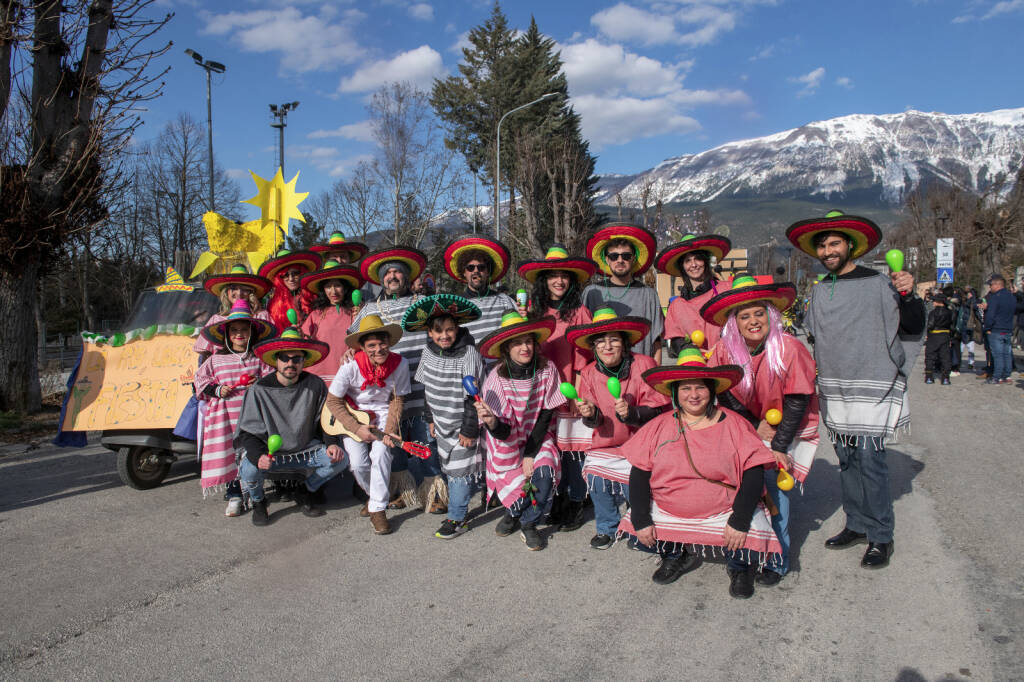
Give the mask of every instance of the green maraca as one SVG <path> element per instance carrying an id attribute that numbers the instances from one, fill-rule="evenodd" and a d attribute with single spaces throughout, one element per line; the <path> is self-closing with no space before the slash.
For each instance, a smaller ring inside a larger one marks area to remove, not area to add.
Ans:
<path id="1" fill-rule="evenodd" d="M 571 383 L 567 382 L 562 382 L 559 387 L 559 389 L 563 396 L 571 400 L 579 400 L 579 397 L 575 388 Z"/>
<path id="2" fill-rule="evenodd" d="M 905 258 L 903 252 L 898 249 L 889 249 L 885 255 L 885 259 L 889 267 L 892 272 L 898 272 L 903 270 Z"/>
<path id="3" fill-rule="evenodd" d="M 360 306 L 362 299 L 362 295 L 360 290 L 354 289 L 351 294 L 351 301 L 354 306 Z"/>
<path id="4" fill-rule="evenodd" d="M 267 440 L 268 454 L 272 461 L 275 452 L 281 448 L 282 444 L 282 439 L 280 435 L 276 434 L 271 434 Z"/>
<path id="5" fill-rule="evenodd" d="M 616 377 L 609 377 L 607 381 L 607 388 L 612 397 L 617 400 L 621 397 L 621 381 Z"/>
<path id="6" fill-rule="evenodd" d="M 298 318 L 297 313 L 294 308 L 289 308 L 286 313 L 287 318 L 289 322 L 293 325 L 298 325 Z"/>

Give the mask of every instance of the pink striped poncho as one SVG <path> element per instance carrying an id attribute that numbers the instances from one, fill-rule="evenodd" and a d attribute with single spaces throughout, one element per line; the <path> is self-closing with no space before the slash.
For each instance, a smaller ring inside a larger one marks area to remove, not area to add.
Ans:
<path id="1" fill-rule="evenodd" d="M 481 390 L 482 398 L 498 419 L 510 425 L 511 433 L 508 440 L 497 440 L 485 428 L 487 449 L 486 468 L 486 483 L 489 495 L 494 490 L 504 506 L 509 509 L 522 495 L 522 487 L 525 481 L 522 469 L 523 448 L 538 418 L 541 409 L 554 409 L 565 403 L 565 398 L 559 391 L 560 376 L 552 363 L 548 362 L 532 379 L 515 380 L 499 376 L 497 367 L 489 373 Z M 556 485 L 560 474 L 560 453 L 555 442 L 554 430 L 556 426 L 553 419 L 551 427 L 534 459 L 534 468 L 550 467 Z"/>
<path id="2" fill-rule="evenodd" d="M 204 496 L 236 479 L 237 469 L 235 452 L 232 442 L 237 421 L 246 389 L 240 389 L 228 398 L 211 397 L 203 392 L 206 387 L 212 385 L 236 385 L 244 374 L 249 374 L 252 378 L 250 386 L 271 369 L 250 352 L 242 356 L 228 353 L 211 355 L 197 371 L 195 382 L 198 398 L 208 404 L 203 423 L 203 440 L 201 458 L 201 485 Z"/>

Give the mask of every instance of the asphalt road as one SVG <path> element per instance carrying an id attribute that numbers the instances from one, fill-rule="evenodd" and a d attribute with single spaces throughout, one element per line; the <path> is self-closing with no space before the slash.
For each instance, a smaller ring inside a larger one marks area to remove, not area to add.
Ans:
<path id="1" fill-rule="evenodd" d="M 890 568 L 872 572 L 858 567 L 863 548 L 829 552 L 821 543 L 843 526 L 835 455 L 825 444 L 792 511 L 796 569 L 777 588 L 760 588 L 748 602 L 729 598 L 724 564 L 711 559 L 670 587 L 650 582 L 656 561 L 619 545 L 604 553 L 589 549 L 592 524 L 574 533 L 554 533 L 545 552 L 529 553 L 517 536 L 495 537 L 496 510 L 485 515 L 468 534 L 448 543 L 431 537 L 440 518 L 412 512 L 395 517 L 395 534 L 376 538 L 340 482 L 332 482 L 328 516 L 309 520 L 284 503 L 271 506 L 273 525 L 254 529 L 247 518 L 225 519 L 221 500 L 202 501 L 195 464 L 177 463 L 165 485 L 146 493 L 127 489 L 117 479 L 113 454 L 101 449 L 0 449 L 0 614 L 0 679 L 248 679 L 293 677 L 366 679 L 583 678 L 731 680 L 745 678 L 848 680 L 1024 679 L 1024 580 L 1021 568 L 1024 531 L 1014 520 L 1021 507 L 1024 384 L 988 387 L 971 375 L 956 378 L 952 387 L 922 385 L 919 364 L 911 389 L 913 433 L 889 448 L 897 517 L 896 553 Z"/>

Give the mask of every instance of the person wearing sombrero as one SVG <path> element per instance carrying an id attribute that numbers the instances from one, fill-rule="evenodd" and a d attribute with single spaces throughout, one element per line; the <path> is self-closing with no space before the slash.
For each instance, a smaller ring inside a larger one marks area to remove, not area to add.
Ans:
<path id="1" fill-rule="evenodd" d="M 411 282 L 425 270 L 427 259 L 423 252 L 415 248 L 399 245 L 375 251 L 365 256 L 360 263 L 360 272 L 369 284 L 379 285 L 380 291 L 376 297 L 364 301 L 349 331 L 357 331 L 360 321 L 366 316 L 377 315 L 387 324 L 401 325 L 403 317 L 411 305 L 422 297 L 411 292 Z M 437 500 L 424 500 L 417 490 L 426 481 L 430 485 L 441 472 L 436 456 L 426 460 L 411 458 L 403 450 L 397 449 L 393 452 L 391 481 L 392 498 L 389 508 L 396 509 L 421 506 L 436 513 L 442 512 L 444 504 Z M 405 399 L 400 435 L 406 440 L 426 443 L 431 440 L 424 414 L 424 388 L 420 382 L 412 380 L 411 392 Z M 424 348 L 428 340 L 426 331 L 403 333 L 391 350 L 408 360 L 411 375 L 415 375 Z"/>
<path id="2" fill-rule="evenodd" d="M 658 584 L 668 584 L 699 565 L 699 553 L 723 551 L 728 560 L 729 592 L 735 598 L 749 598 L 754 592 L 754 570 L 767 560 L 776 560 L 780 551 L 767 511 L 759 502 L 764 487 L 765 467 L 774 467 L 775 459 L 749 422 L 738 414 L 717 404 L 716 396 L 736 385 L 743 377 L 743 369 L 735 365 L 708 367 L 700 350 L 690 347 L 683 349 L 676 365 L 651 368 L 644 373 L 644 380 L 671 400 L 674 410 L 649 420 L 622 448 L 632 465 L 629 483 L 630 510 L 620 522 L 619 533 L 636 539 L 636 547 L 658 552 L 663 560 L 651 579 Z"/>
<path id="3" fill-rule="evenodd" d="M 482 476 L 482 442 L 479 438 L 479 420 L 474 404 L 474 397 L 468 393 L 464 381 L 469 376 L 479 387 L 484 373 L 484 364 L 473 337 L 463 325 L 480 317 L 480 309 L 467 298 L 450 294 L 437 294 L 419 300 L 410 307 L 401 323 L 406 332 L 426 331 L 430 340 L 424 349 L 414 378 L 425 387 L 425 417 L 430 433 L 436 440 L 439 462 L 446 481 L 437 476 L 432 483 L 437 489 L 436 493 L 447 499 L 447 516 L 434 536 L 443 539 L 452 539 L 468 531 L 466 519 L 470 499 Z"/>
<path id="4" fill-rule="evenodd" d="M 570 344 L 565 335 L 570 326 L 591 323 L 591 312 L 582 304 L 582 290 L 596 270 L 596 264 L 591 259 L 571 257 L 562 245 L 554 244 L 548 250 L 544 259 L 525 261 L 519 265 L 518 272 L 522 278 L 533 284 L 529 312 L 519 309 L 520 314 L 534 320 L 551 316 L 556 322 L 553 332 L 541 345 L 541 351 L 555 366 L 563 381 L 576 385 L 583 368 L 593 359 L 590 350 Z M 562 454 L 562 473 L 549 523 L 560 525 L 560 531 L 574 531 L 584 524 L 584 507 L 587 490 L 582 474 L 583 450 L 590 445 L 591 429 L 585 426 L 574 403 L 566 403 L 559 411 L 557 419 L 557 442 Z"/>
<path id="5" fill-rule="evenodd" d="M 474 303 L 481 311 L 480 317 L 465 324 L 465 328 L 476 339 L 481 339 L 497 329 L 505 311 L 516 306 L 513 299 L 505 293 L 498 291 L 491 286 L 500 282 L 509 269 L 510 257 L 508 249 L 500 242 L 481 235 L 466 235 L 455 240 L 445 249 L 442 259 L 446 273 L 455 281 L 466 284 L 460 294 Z"/>
<path id="6" fill-rule="evenodd" d="M 211 276 L 204 283 L 204 288 L 220 300 L 220 310 L 207 321 L 206 326 L 217 325 L 225 321 L 235 302 L 240 299 L 246 302 L 251 313 L 255 318 L 270 322 L 269 312 L 262 307 L 262 299 L 272 288 L 271 282 L 263 277 L 251 274 L 244 265 L 234 265 L 227 274 Z M 213 344 L 201 333 L 196 339 L 192 350 L 200 355 L 200 364 L 220 348 L 220 344 Z"/>
<path id="7" fill-rule="evenodd" d="M 892 272 L 887 276 L 854 262 L 879 244 L 882 234 L 878 226 L 869 219 L 831 211 L 825 217 L 799 221 L 787 228 L 787 237 L 798 248 L 820 261 L 829 273 L 811 291 L 804 324 L 814 345 L 821 416 L 839 459 L 844 510 L 847 518 L 843 531 L 825 541 L 828 548 L 838 549 L 869 542 L 861 563 L 866 569 L 886 566 L 893 551 L 894 517 L 884 442 L 909 428 L 909 405 L 905 398 L 907 377 L 903 369 L 906 354 L 899 336 L 922 334 L 925 323 L 923 304 L 913 291 L 913 277 L 907 272 Z"/>
<path id="8" fill-rule="evenodd" d="M 544 540 L 536 528 L 548 510 L 560 473 L 560 454 L 555 439 L 553 419 L 557 410 L 567 400 L 559 390 L 560 377 L 556 367 L 542 354 L 541 345 L 553 333 L 556 322 L 551 316 L 529 321 L 513 309 L 503 316 L 501 327 L 479 343 L 481 356 L 497 361 L 480 390 L 481 400 L 474 403 L 479 418 L 486 428 L 486 481 L 489 498 L 493 491 L 506 509 L 506 513 L 495 529 L 497 536 L 507 536 L 519 529 L 529 551 L 544 549 Z"/>
<path id="9" fill-rule="evenodd" d="M 388 534 L 392 530 L 385 511 L 388 505 L 392 458 L 399 445 L 389 434 L 398 434 L 405 402 L 410 392 L 409 361 L 392 350 L 403 334 L 401 326 L 393 323 L 385 324 L 378 315 L 369 315 L 360 320 L 359 328 L 345 337 L 345 344 L 355 351 L 352 361 L 342 365 L 330 385 L 326 404 L 329 411 L 344 428 L 358 437 L 344 436 L 342 442 L 351 462 L 351 470 L 357 482 L 370 498 L 361 511 L 361 516 L 368 517 L 376 534 Z M 360 424 L 348 408 L 370 414 L 370 424 Z M 371 427 L 378 429 L 378 435 L 370 431 Z"/>
<path id="10" fill-rule="evenodd" d="M 599 267 L 603 276 L 595 277 L 583 291 L 584 306 L 593 313 L 602 308 L 611 308 L 619 317 L 636 316 L 650 321 L 649 332 L 634 349 L 636 353 L 652 356 L 657 362 L 661 362 L 661 337 L 664 325 L 663 310 L 656 290 L 642 282 L 642 275 L 649 270 L 656 252 L 656 238 L 651 232 L 637 225 L 619 222 L 613 222 L 600 227 L 587 242 L 586 253 Z"/>
<path id="11" fill-rule="evenodd" d="M 690 343 L 692 332 L 699 331 L 704 337 L 703 342 L 695 345 L 708 349 L 714 348 L 720 336 L 720 327 L 705 322 L 700 314 L 701 307 L 711 298 L 728 289 L 729 284 L 718 279 L 712 268 L 712 258 L 720 262 L 731 249 L 731 241 L 719 235 L 687 235 L 684 239 L 663 249 L 657 256 L 655 266 L 658 270 L 682 281 L 678 296 L 671 300 L 666 315 L 664 336 L 670 344 L 670 356 L 675 357 L 682 348 Z"/>
<path id="12" fill-rule="evenodd" d="M 361 242 L 347 241 L 342 232 L 333 232 L 326 243 L 312 246 L 309 250 L 320 255 L 324 262 L 332 260 L 342 265 L 349 265 L 357 263 L 368 251 L 367 246 Z"/>
<path id="13" fill-rule="evenodd" d="M 596 533 L 589 543 L 593 549 L 606 549 L 612 546 L 620 519 L 619 507 L 628 501 L 628 486 L 630 466 L 620 446 L 645 423 L 662 412 L 668 406 L 669 400 L 642 380 L 643 372 L 659 364 L 649 356 L 632 351 L 649 333 L 650 323 L 641 317 L 618 317 L 610 307 L 595 311 L 593 323 L 570 327 L 567 332 L 569 342 L 593 352 L 595 360 L 584 368 L 577 389 L 579 397 L 578 409 L 584 418 L 584 424 L 593 429 L 591 444 L 586 450 L 583 473 L 594 506 Z M 618 382 L 618 397 L 613 396 L 609 387 L 610 382 Z"/>
<path id="14" fill-rule="evenodd" d="M 293 251 L 282 249 L 273 257 L 264 262 L 259 269 L 259 274 L 273 283 L 273 290 L 267 306 L 272 321 L 279 330 L 283 330 L 289 326 L 300 324 L 308 313 L 315 298 L 314 294 L 301 288 L 301 278 L 308 273 L 318 270 L 322 265 L 322 260 L 319 255 L 310 251 Z M 288 311 L 294 310 L 295 322 L 290 321 Z"/>
<path id="15" fill-rule="evenodd" d="M 318 376 L 305 370 L 320 361 L 330 351 L 325 343 L 304 338 L 296 328 L 287 328 L 277 337 L 267 339 L 255 345 L 254 352 L 272 370 L 246 389 L 232 444 L 240 456 L 239 476 L 242 488 L 252 502 L 252 524 L 263 527 L 270 522 L 263 488 L 266 472 L 293 472 L 304 477 L 304 483 L 297 486 L 294 496 L 304 515 L 311 517 L 324 516 L 324 484 L 347 468 L 348 460 L 336 437 L 324 435 L 320 426 L 320 417 L 327 395 L 327 387 Z M 279 436 L 280 448 L 270 454 L 269 441 L 271 436 Z"/>
<path id="16" fill-rule="evenodd" d="M 342 341 L 352 323 L 354 307 L 352 299 L 352 292 L 359 289 L 364 282 L 358 268 L 328 259 L 321 269 L 303 276 L 299 286 L 316 297 L 311 306 L 310 311 L 299 328 L 308 337 L 328 343 L 331 352 L 316 366 L 315 371 L 327 384 L 333 379 L 348 348 Z"/>
<path id="17" fill-rule="evenodd" d="M 228 504 L 224 515 L 231 517 L 239 516 L 242 512 L 243 504 L 232 438 L 247 387 L 270 370 L 253 352 L 253 345 L 272 335 L 274 330 L 270 323 L 253 316 L 245 299 L 238 298 L 223 321 L 209 325 L 200 333 L 216 351 L 197 370 L 194 384 L 198 399 L 205 406 L 202 424 L 203 436 L 200 449 L 201 471 L 200 482 L 204 497 L 216 490 L 224 489 Z"/>
<path id="18" fill-rule="evenodd" d="M 708 322 L 722 326 L 722 337 L 710 360 L 710 365 L 738 365 L 744 368 L 743 380 L 720 396 L 720 402 L 750 421 L 764 442 L 770 446 L 779 468 L 785 468 L 801 485 L 806 478 L 819 443 L 818 428 L 819 412 L 815 386 L 816 368 L 810 353 L 802 343 L 783 330 L 782 313 L 792 305 L 797 293 L 795 285 L 787 283 L 760 284 L 751 276 L 736 276 L 731 289 L 713 298 L 702 307 L 701 314 Z M 773 506 L 772 524 L 781 547 L 781 562 L 768 567 L 757 577 L 758 582 L 767 586 L 776 584 L 788 572 L 790 543 L 788 530 L 790 513 L 789 493 L 778 488 L 776 472 L 769 472 L 764 481 Z M 776 410 L 779 421 L 773 425 L 765 418 L 770 410 Z"/>

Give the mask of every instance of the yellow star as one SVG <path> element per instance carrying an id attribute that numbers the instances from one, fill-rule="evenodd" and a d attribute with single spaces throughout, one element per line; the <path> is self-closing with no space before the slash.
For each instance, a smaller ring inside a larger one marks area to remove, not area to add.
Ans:
<path id="1" fill-rule="evenodd" d="M 298 171 L 290 182 L 284 183 L 282 172 L 279 167 L 271 181 L 267 181 L 250 170 L 252 177 L 258 188 L 257 196 L 243 201 L 261 209 L 261 219 L 265 222 L 270 221 L 279 225 L 286 235 L 288 232 L 288 219 L 293 218 L 305 223 L 302 213 L 298 210 L 298 206 L 310 193 L 296 193 L 295 188 L 299 174 Z"/>

